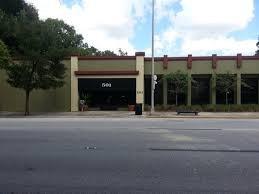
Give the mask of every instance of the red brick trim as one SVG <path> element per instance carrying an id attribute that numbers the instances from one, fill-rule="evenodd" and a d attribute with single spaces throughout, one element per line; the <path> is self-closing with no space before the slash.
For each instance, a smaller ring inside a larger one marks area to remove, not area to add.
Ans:
<path id="1" fill-rule="evenodd" d="M 108 75 L 139 75 L 139 71 L 75 71 L 75 75 L 79 76 L 83 76 L 81 75 L 86 76 L 84 75 L 91 76 L 95 76 L 99 75 L 103 76 Z"/>
<path id="2" fill-rule="evenodd" d="M 218 62 L 217 56 L 218 55 L 214 54 L 212 56 L 212 68 L 215 69 L 217 68 L 217 60 Z"/>
<path id="3" fill-rule="evenodd" d="M 79 59 L 77 60 L 136 60 L 136 57 L 134 56 L 104 56 L 106 57 L 98 56 L 81 56 L 77 58 Z"/>
<path id="4" fill-rule="evenodd" d="M 209 56 L 203 56 L 205 57 L 198 56 L 196 57 L 192 56 L 192 61 L 211 61 L 212 57 L 211 56 L 207 57 Z"/>
<path id="5" fill-rule="evenodd" d="M 167 69 L 168 67 L 168 56 L 166 55 L 164 55 L 163 62 L 163 69 Z"/>
<path id="6" fill-rule="evenodd" d="M 136 51 L 135 56 L 145 56 L 145 52 L 137 52 Z"/>
<path id="7" fill-rule="evenodd" d="M 210 61 L 212 60 L 212 56 L 192 56 L 192 61 Z M 188 59 L 188 57 L 168 57 L 168 61 L 187 61 Z M 217 56 L 217 61 L 222 60 L 236 60 L 236 56 Z M 259 60 L 259 56 L 242 56 L 242 60 Z M 163 62 L 164 58 L 162 57 L 155 57 L 155 61 L 159 61 Z M 151 61 L 152 59 L 153 58 L 147 57 L 146 56 L 145 61 Z"/>
<path id="8" fill-rule="evenodd" d="M 259 60 L 259 56 L 242 56 L 242 59 L 245 60 Z"/>
<path id="9" fill-rule="evenodd" d="M 192 69 L 192 55 L 189 54 L 188 56 L 187 63 L 187 67 L 188 69 Z"/>
<path id="10" fill-rule="evenodd" d="M 187 59 L 187 57 L 167 57 L 168 61 L 186 61 Z M 165 57 L 155 57 L 155 61 L 159 62 L 159 61 L 163 62 L 164 58 Z M 152 58 L 151 57 L 147 57 L 146 56 L 145 61 L 152 61 Z"/>
<path id="11" fill-rule="evenodd" d="M 236 60 L 237 60 L 236 64 L 237 62 L 237 67 L 239 70 L 242 66 L 242 54 L 237 54 Z"/>
<path id="12" fill-rule="evenodd" d="M 136 56 L 104 56 L 80 56 L 74 55 L 74 57 L 78 57 L 78 60 L 136 60 Z M 209 56 L 192 56 L 192 61 L 211 61 L 213 57 Z M 188 60 L 188 57 L 167 57 L 168 61 L 184 61 Z M 217 56 L 217 60 L 236 60 L 236 56 Z M 242 60 L 259 60 L 259 56 L 242 56 Z M 155 61 L 162 61 L 163 63 L 164 57 L 155 57 Z M 22 60 L 25 58 L 19 57 L 14 57 L 11 59 L 16 60 Z M 150 57 L 145 57 L 145 61 L 150 61 L 153 59 Z M 64 60 L 71 60 L 71 56 L 67 56 L 69 57 L 65 57 Z M 141 56 L 143 55 L 138 55 Z"/>
<path id="13" fill-rule="evenodd" d="M 217 60 L 236 60 L 236 56 L 217 56 Z"/>

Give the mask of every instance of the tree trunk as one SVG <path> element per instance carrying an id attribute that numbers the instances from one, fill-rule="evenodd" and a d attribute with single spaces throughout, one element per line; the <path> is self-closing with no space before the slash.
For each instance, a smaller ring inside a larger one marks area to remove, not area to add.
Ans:
<path id="1" fill-rule="evenodd" d="M 178 96 L 177 92 L 175 97 L 176 105 L 177 107 L 178 105 Z"/>
<path id="2" fill-rule="evenodd" d="M 25 108 L 25 116 L 28 116 L 30 114 L 29 109 L 29 101 L 30 95 L 30 91 L 26 91 L 26 95 Z"/>

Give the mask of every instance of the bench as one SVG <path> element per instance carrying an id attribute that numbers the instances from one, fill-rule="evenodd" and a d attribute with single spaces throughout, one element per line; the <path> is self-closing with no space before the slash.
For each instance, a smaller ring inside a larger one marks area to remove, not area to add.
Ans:
<path id="1" fill-rule="evenodd" d="M 183 114 L 188 113 L 192 113 L 196 115 L 198 115 L 199 112 L 198 111 L 186 110 L 178 110 L 176 111 L 178 116 L 179 115 L 182 113 L 185 113 Z"/>

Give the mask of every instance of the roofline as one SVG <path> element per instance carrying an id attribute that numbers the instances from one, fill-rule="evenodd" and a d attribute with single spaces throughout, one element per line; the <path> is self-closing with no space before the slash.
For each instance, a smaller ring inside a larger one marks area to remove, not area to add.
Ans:
<path id="1" fill-rule="evenodd" d="M 136 55 L 134 56 L 78 56 L 76 55 L 65 57 L 64 60 L 70 60 L 72 56 L 73 57 L 78 57 L 78 60 L 102 60 L 136 60 L 136 57 L 139 56 L 143 56 L 145 61 L 152 61 L 152 58 L 150 57 L 145 57 L 144 54 L 146 53 L 142 52 L 136 52 Z M 238 55 L 241 55 L 241 59 L 244 60 L 259 60 L 259 56 L 243 56 L 240 54 L 238 54 L 234 56 L 218 56 L 216 55 L 217 60 L 236 60 Z M 192 57 L 192 61 L 211 61 L 213 55 L 211 56 L 196 56 L 188 55 Z M 188 56 L 184 57 L 167 57 L 167 60 L 170 61 L 186 61 L 188 60 Z M 164 57 L 155 57 L 155 61 L 163 61 L 164 59 Z M 21 58 L 17 57 L 15 58 L 14 56 L 13 60 L 21 60 Z"/>
<path id="2" fill-rule="evenodd" d="M 135 56 L 78 56 L 78 60 L 136 60 L 136 56 L 143 56 L 144 53 L 139 52 L 135 54 L 137 55 Z M 240 55 L 242 56 L 242 60 L 259 60 L 259 56 L 243 56 L 240 54 L 238 54 L 234 56 L 218 56 L 216 55 L 217 60 L 236 60 L 238 55 Z M 192 59 L 192 61 L 208 61 L 212 60 L 212 56 L 194 56 L 190 55 Z M 188 60 L 188 56 L 184 57 L 167 57 L 168 61 L 186 61 Z M 155 61 L 163 61 L 164 59 L 164 57 L 155 57 Z M 150 57 L 144 57 L 144 60 L 147 61 L 152 61 L 152 58 Z M 143 55 L 138 55 L 141 54 Z"/>
<path id="3" fill-rule="evenodd" d="M 212 56 L 192 56 L 192 61 L 210 61 L 212 60 Z M 188 59 L 188 57 L 167 57 L 168 61 L 187 61 Z M 236 60 L 237 58 L 237 56 L 216 56 L 217 58 L 217 60 Z M 242 56 L 242 60 L 259 60 L 259 56 Z M 164 59 L 164 57 L 155 57 L 155 61 L 163 61 Z M 152 59 L 151 57 L 147 57 L 146 56 L 145 61 L 152 61 Z"/>

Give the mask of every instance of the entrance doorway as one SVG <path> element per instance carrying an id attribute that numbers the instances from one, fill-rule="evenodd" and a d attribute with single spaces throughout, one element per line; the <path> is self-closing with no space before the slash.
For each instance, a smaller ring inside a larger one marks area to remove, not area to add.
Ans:
<path id="1" fill-rule="evenodd" d="M 119 108 L 125 108 L 129 105 L 135 105 L 136 101 L 136 79 L 132 78 L 108 78 L 110 79 L 102 78 L 98 79 L 94 78 L 84 78 L 78 80 L 79 95 L 80 99 L 83 95 L 88 95 L 89 101 L 88 106 L 91 108 L 98 108 L 101 110 L 116 110 Z"/>

